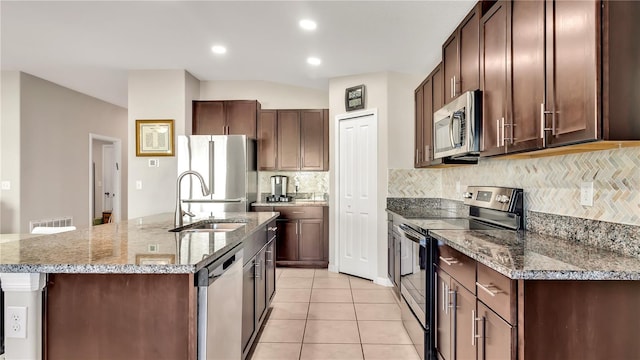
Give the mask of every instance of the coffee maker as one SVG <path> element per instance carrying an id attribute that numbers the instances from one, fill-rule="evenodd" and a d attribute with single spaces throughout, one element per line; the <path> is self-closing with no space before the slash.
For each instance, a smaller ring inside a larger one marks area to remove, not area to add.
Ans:
<path id="1" fill-rule="evenodd" d="M 275 175 L 271 177 L 271 195 L 266 197 L 267 202 L 289 202 L 293 200 L 290 196 L 287 196 L 287 191 L 288 177 L 281 175 Z"/>

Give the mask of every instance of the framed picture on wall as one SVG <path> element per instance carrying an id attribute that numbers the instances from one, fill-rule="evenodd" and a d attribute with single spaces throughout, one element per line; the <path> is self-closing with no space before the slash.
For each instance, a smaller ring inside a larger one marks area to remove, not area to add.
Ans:
<path id="1" fill-rule="evenodd" d="M 136 156 L 174 156 L 174 120 L 136 120 Z"/>

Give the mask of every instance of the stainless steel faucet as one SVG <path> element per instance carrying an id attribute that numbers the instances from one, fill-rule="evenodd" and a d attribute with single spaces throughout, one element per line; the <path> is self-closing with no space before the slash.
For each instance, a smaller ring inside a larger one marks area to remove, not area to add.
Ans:
<path id="1" fill-rule="evenodd" d="M 182 210 L 181 203 L 181 187 L 180 189 L 181 180 L 187 175 L 194 175 L 200 180 L 201 184 L 202 194 L 205 196 L 210 194 L 210 193 L 201 174 L 195 171 L 190 170 L 184 172 L 179 175 L 177 179 L 176 190 L 176 203 L 175 218 L 174 225 L 177 227 L 183 227 L 183 216 L 188 215 L 191 217 L 195 216 L 192 213 Z"/>

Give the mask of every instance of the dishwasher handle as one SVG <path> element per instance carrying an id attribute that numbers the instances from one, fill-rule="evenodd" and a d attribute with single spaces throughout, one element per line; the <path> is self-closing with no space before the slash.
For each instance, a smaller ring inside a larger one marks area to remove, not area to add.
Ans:
<path id="1" fill-rule="evenodd" d="M 241 262 L 243 258 L 243 249 L 233 249 L 216 261 L 206 266 L 199 271 L 197 275 L 197 286 L 205 287 L 209 286 L 224 274 L 231 266 L 237 262 Z"/>

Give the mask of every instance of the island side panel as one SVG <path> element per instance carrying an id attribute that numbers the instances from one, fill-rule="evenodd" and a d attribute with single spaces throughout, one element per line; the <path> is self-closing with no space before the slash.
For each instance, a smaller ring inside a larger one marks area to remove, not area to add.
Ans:
<path id="1" fill-rule="evenodd" d="M 193 274 L 50 274 L 47 286 L 45 313 L 45 360 L 96 359 L 197 359 L 197 294 Z"/>
<path id="2" fill-rule="evenodd" d="M 636 359 L 640 353 L 640 342 L 637 337 L 640 332 L 640 312 L 638 308 L 640 301 L 640 281 L 586 281 L 550 280 L 528 281 L 519 282 L 525 286 L 520 298 L 521 304 L 519 314 L 519 343 L 521 360 L 610 359 Z"/>

